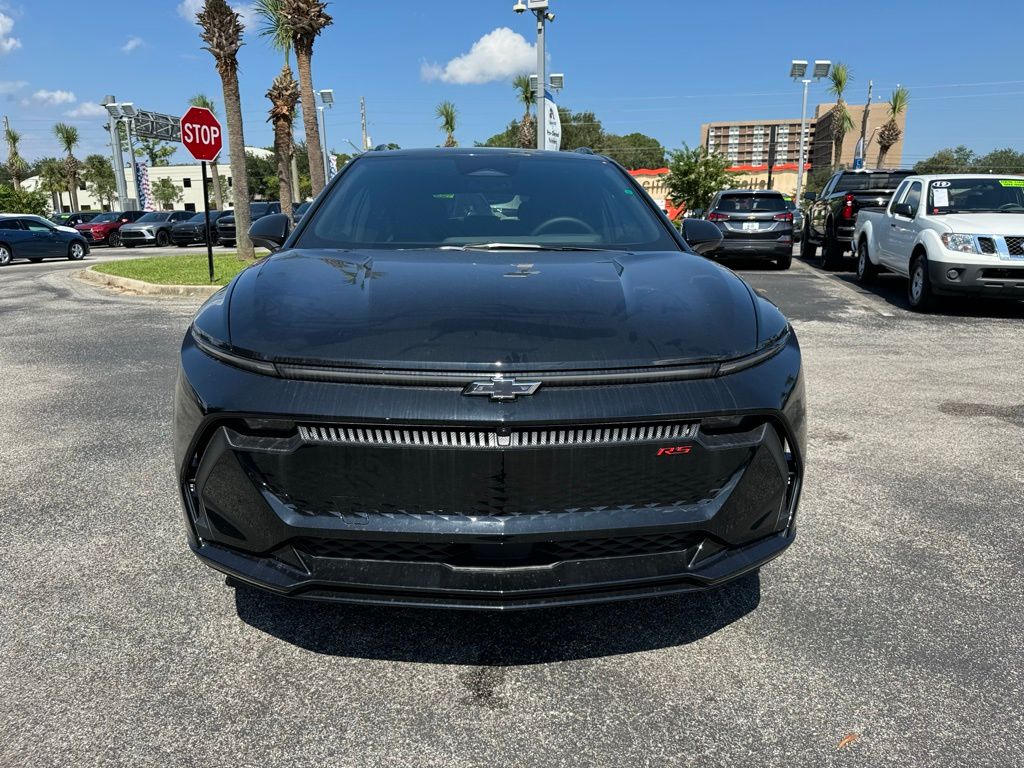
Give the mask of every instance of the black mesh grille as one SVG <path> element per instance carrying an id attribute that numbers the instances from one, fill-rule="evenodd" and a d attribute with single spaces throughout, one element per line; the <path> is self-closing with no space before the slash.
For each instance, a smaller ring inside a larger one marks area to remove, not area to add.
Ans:
<path id="1" fill-rule="evenodd" d="M 996 249 L 995 244 L 992 238 L 982 237 L 979 241 L 981 252 L 987 254 L 992 254 L 996 253 Z"/>
<path id="2" fill-rule="evenodd" d="M 1007 237 L 1005 238 L 1009 254 L 1012 255 L 1024 255 L 1024 237 Z"/>
<path id="3" fill-rule="evenodd" d="M 570 539 L 531 544 L 499 543 L 454 544 L 406 541 L 341 540 L 301 539 L 292 543 L 301 552 L 318 557 L 415 562 L 445 563 L 450 565 L 470 567 L 518 567 L 549 564 L 566 561 L 685 551 L 699 546 L 706 537 L 693 533 L 664 533 L 608 538 Z"/>
<path id="4" fill-rule="evenodd" d="M 1011 280 L 1024 280 L 1024 268 L 1012 269 L 1014 268 L 986 268 L 981 271 L 981 277 L 988 279 Z"/>

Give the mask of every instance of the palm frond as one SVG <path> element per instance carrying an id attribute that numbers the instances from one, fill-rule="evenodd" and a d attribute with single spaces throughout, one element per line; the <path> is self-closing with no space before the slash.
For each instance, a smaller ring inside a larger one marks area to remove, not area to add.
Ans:
<path id="1" fill-rule="evenodd" d="M 189 101 L 190 106 L 194 106 L 206 109 L 215 114 L 217 112 L 215 104 L 211 98 L 202 93 L 198 93 L 191 97 Z"/>
<path id="2" fill-rule="evenodd" d="M 64 151 L 70 155 L 79 143 L 79 132 L 77 127 L 63 123 L 58 123 L 53 126 L 54 134 Z"/>
<path id="3" fill-rule="evenodd" d="M 888 101 L 888 111 L 890 118 L 894 119 L 905 111 L 909 103 L 909 92 L 907 88 L 900 86 L 893 91 Z"/>
<path id="4" fill-rule="evenodd" d="M 284 53 L 286 59 L 292 47 L 293 31 L 282 13 L 283 0 L 256 0 L 253 9 L 262 22 L 257 33 L 262 37 L 267 38 L 273 48 Z"/>
<path id="5" fill-rule="evenodd" d="M 535 94 L 528 74 L 521 74 L 514 77 L 513 82 L 513 87 L 516 91 L 517 99 L 523 104 L 527 111 L 535 102 Z"/>
<path id="6" fill-rule="evenodd" d="M 844 93 L 853 77 L 852 73 L 847 65 L 841 62 L 838 62 L 832 66 L 829 75 L 830 84 L 828 91 L 839 99 L 842 99 Z"/>

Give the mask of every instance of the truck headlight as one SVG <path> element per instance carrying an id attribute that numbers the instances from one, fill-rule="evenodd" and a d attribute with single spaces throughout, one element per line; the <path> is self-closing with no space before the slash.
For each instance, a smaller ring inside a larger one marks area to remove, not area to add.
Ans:
<path id="1" fill-rule="evenodd" d="M 976 240 L 974 235 L 957 233 L 946 233 L 941 235 L 942 242 L 946 248 L 953 251 L 969 253 L 980 253 L 976 245 Z"/>

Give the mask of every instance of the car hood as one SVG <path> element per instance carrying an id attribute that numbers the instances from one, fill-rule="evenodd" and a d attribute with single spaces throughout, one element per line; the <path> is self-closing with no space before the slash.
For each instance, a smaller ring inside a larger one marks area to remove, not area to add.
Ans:
<path id="1" fill-rule="evenodd" d="M 973 234 L 990 234 L 1024 236 L 1024 214 L 1018 213 L 962 213 L 956 214 L 933 216 L 934 220 L 947 226 L 950 232 Z"/>
<path id="2" fill-rule="evenodd" d="M 61 232 L 73 234 L 79 234 L 79 230 L 73 227 L 61 225 L 53 225 L 56 230 Z"/>
<path id="3" fill-rule="evenodd" d="M 164 226 L 168 226 L 169 222 L 165 221 L 152 221 L 154 222 L 136 223 L 130 223 L 122 225 L 121 230 L 124 231 L 139 231 L 147 229 L 152 229 Z"/>
<path id="4" fill-rule="evenodd" d="M 758 344 L 757 314 L 752 293 L 735 274 L 701 257 L 683 252 L 575 252 L 365 251 L 293 250 L 276 254 L 240 274 L 232 286 L 229 301 L 230 344 L 239 350 L 273 360 L 342 365 L 378 365 L 407 368 L 523 371 L 633 367 L 726 359 L 750 353 Z"/>
<path id="5" fill-rule="evenodd" d="M 99 223 L 87 223 L 76 225 L 75 228 L 78 231 L 87 231 L 95 229 L 103 230 L 113 228 L 117 226 L 119 222 L 101 222 Z"/>

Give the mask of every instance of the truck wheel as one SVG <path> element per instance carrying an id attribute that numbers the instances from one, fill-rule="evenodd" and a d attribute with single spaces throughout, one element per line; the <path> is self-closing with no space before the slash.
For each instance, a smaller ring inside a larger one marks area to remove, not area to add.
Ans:
<path id="1" fill-rule="evenodd" d="M 800 243 L 800 258 L 805 260 L 815 258 L 817 254 L 817 247 L 811 240 L 809 234 L 809 226 L 805 224 Z"/>
<path id="2" fill-rule="evenodd" d="M 856 272 L 856 276 L 859 283 L 866 284 L 874 282 L 879 272 L 879 268 L 870 261 L 866 241 L 862 239 L 858 246 L 858 255 Z"/>
<path id="3" fill-rule="evenodd" d="M 926 312 L 934 307 L 936 300 L 930 282 L 927 259 L 923 254 L 913 260 L 908 281 L 908 300 L 912 309 L 919 312 Z"/>
<path id="4" fill-rule="evenodd" d="M 843 250 L 830 227 L 826 232 L 825 241 L 823 247 L 822 262 L 822 266 L 825 270 L 834 271 L 841 269 L 843 256 Z"/>

